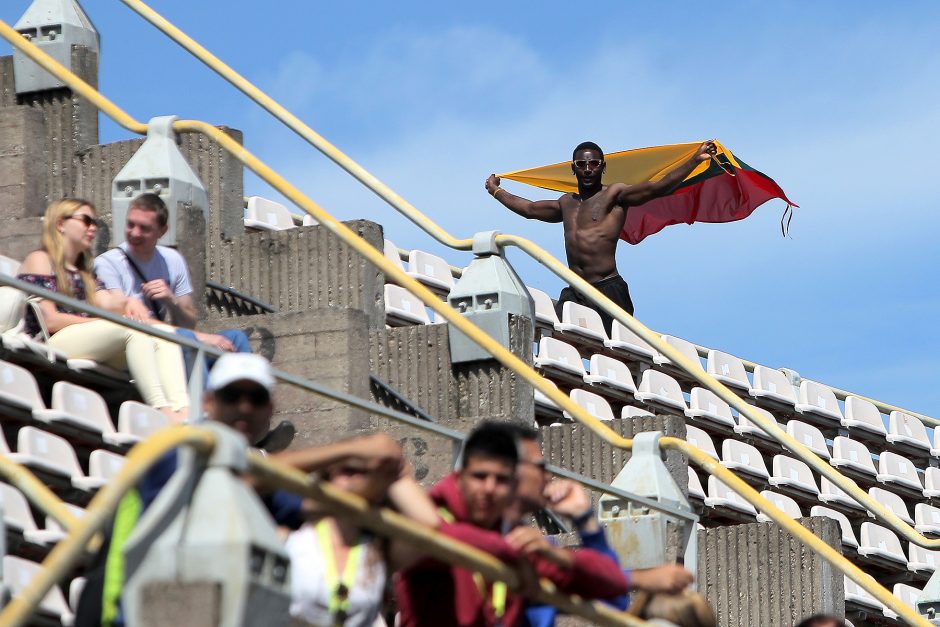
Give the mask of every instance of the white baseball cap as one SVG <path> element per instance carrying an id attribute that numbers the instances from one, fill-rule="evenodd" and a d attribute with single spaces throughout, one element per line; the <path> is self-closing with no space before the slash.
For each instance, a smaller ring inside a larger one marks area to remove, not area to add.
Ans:
<path id="1" fill-rule="evenodd" d="M 213 391 L 221 389 L 237 381 L 245 380 L 254 382 L 265 388 L 270 394 L 276 383 L 271 371 L 271 366 L 268 360 L 260 355 L 249 353 L 226 353 L 217 360 L 211 370 L 206 385 L 206 390 Z"/>

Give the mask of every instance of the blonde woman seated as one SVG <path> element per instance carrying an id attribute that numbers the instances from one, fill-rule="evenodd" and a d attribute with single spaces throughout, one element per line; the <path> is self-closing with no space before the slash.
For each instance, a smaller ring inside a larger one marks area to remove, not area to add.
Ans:
<path id="1" fill-rule="evenodd" d="M 421 557 L 420 552 L 410 546 L 371 535 L 346 519 L 321 513 L 289 536 L 286 545 L 291 561 L 292 601 L 290 611 L 296 625 L 311 625 L 329 627 L 369 627 L 385 625 L 382 612 L 387 580 L 391 572 L 407 566 Z M 402 460 L 400 447 L 386 435 L 378 434 L 339 443 L 351 445 L 348 456 L 319 470 L 320 478 L 336 487 L 360 496 L 371 504 L 390 506 L 418 523 L 437 528 L 439 520 L 435 506 L 414 478 L 410 467 Z"/>
<path id="2" fill-rule="evenodd" d="M 43 299 L 40 304 L 42 323 L 49 335 L 48 344 L 61 351 L 69 358 L 90 359 L 117 368 L 128 368 L 141 396 L 147 404 L 162 411 L 175 422 L 182 422 L 188 414 L 188 399 L 179 346 L 90 315 L 63 307 Z M 63 199 L 49 204 L 45 214 L 40 249 L 29 254 L 23 261 L 18 278 L 42 287 L 115 312 L 123 312 L 125 299 L 108 292 L 92 275 L 93 257 L 91 250 L 98 230 L 95 208 L 85 200 Z M 26 332 L 35 338 L 43 328 L 32 310 L 28 308 L 25 321 Z"/>

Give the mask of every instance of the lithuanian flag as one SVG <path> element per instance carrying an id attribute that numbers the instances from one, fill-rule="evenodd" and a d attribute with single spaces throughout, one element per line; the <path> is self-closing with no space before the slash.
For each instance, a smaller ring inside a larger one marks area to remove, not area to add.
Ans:
<path id="1" fill-rule="evenodd" d="M 785 214 L 797 205 L 789 200 L 774 180 L 749 166 L 716 141 L 717 153 L 711 160 L 703 162 L 669 194 L 628 210 L 620 238 L 634 245 L 671 224 L 701 222 L 721 223 L 744 219 L 763 203 L 773 198 L 780 198 L 788 204 Z M 629 150 L 605 155 L 607 165 L 603 180 L 605 184 L 619 182 L 631 185 L 659 180 L 673 169 L 690 159 L 703 143 L 695 142 Z M 577 181 L 571 170 L 571 161 L 500 174 L 499 177 L 561 192 L 578 192 Z"/>

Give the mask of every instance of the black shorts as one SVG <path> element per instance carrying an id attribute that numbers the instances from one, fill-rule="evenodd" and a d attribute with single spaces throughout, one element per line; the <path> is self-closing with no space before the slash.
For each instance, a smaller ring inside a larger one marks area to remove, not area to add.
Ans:
<path id="1" fill-rule="evenodd" d="M 618 273 L 591 285 L 632 316 L 635 308 L 630 297 L 628 285 Z M 573 302 L 590 308 L 598 312 L 609 337 L 610 335 L 613 321 L 613 317 L 601 309 L 592 301 L 570 287 L 565 287 L 561 292 L 555 306 L 557 317 L 561 319 L 564 302 Z"/>

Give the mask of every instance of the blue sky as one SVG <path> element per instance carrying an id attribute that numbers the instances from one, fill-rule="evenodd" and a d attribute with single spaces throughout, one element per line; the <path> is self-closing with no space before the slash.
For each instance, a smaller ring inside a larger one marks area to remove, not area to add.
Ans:
<path id="1" fill-rule="evenodd" d="M 199 40 L 458 237 L 489 229 L 522 234 L 564 258 L 560 226 L 529 222 L 508 212 L 486 195 L 481 185 L 487 174 L 564 160 L 574 144 L 589 138 L 609 151 L 717 137 L 748 163 L 773 177 L 799 205 L 788 240 L 780 236 L 781 201 L 768 202 L 747 220 L 733 224 L 673 226 L 636 246 L 621 244 L 617 261 L 631 288 L 639 319 L 649 326 L 771 366 L 793 368 L 804 376 L 940 417 L 940 362 L 937 230 L 940 191 L 934 171 L 940 137 L 938 26 L 940 5 L 930 2 L 892 3 L 748 2 L 702 3 L 505 3 L 340 3 L 153 0 L 152 6 Z M 463 266 L 469 255 L 445 250 L 115 0 L 89 0 L 83 3 L 102 35 L 101 90 L 139 119 L 170 113 L 243 129 L 248 147 L 338 217 L 375 219 L 398 246 L 425 248 Z M 516 252 L 509 255 L 529 285 L 557 294 L 561 281 Z M 0 6 L 0 17 L 13 24 L 28 3 L 18 0 Z M 277 198 L 266 185 L 249 176 L 246 192 Z M 101 141 L 127 138 L 126 132 L 104 121 Z M 511 192 L 545 198 L 545 192 L 508 182 Z"/>

